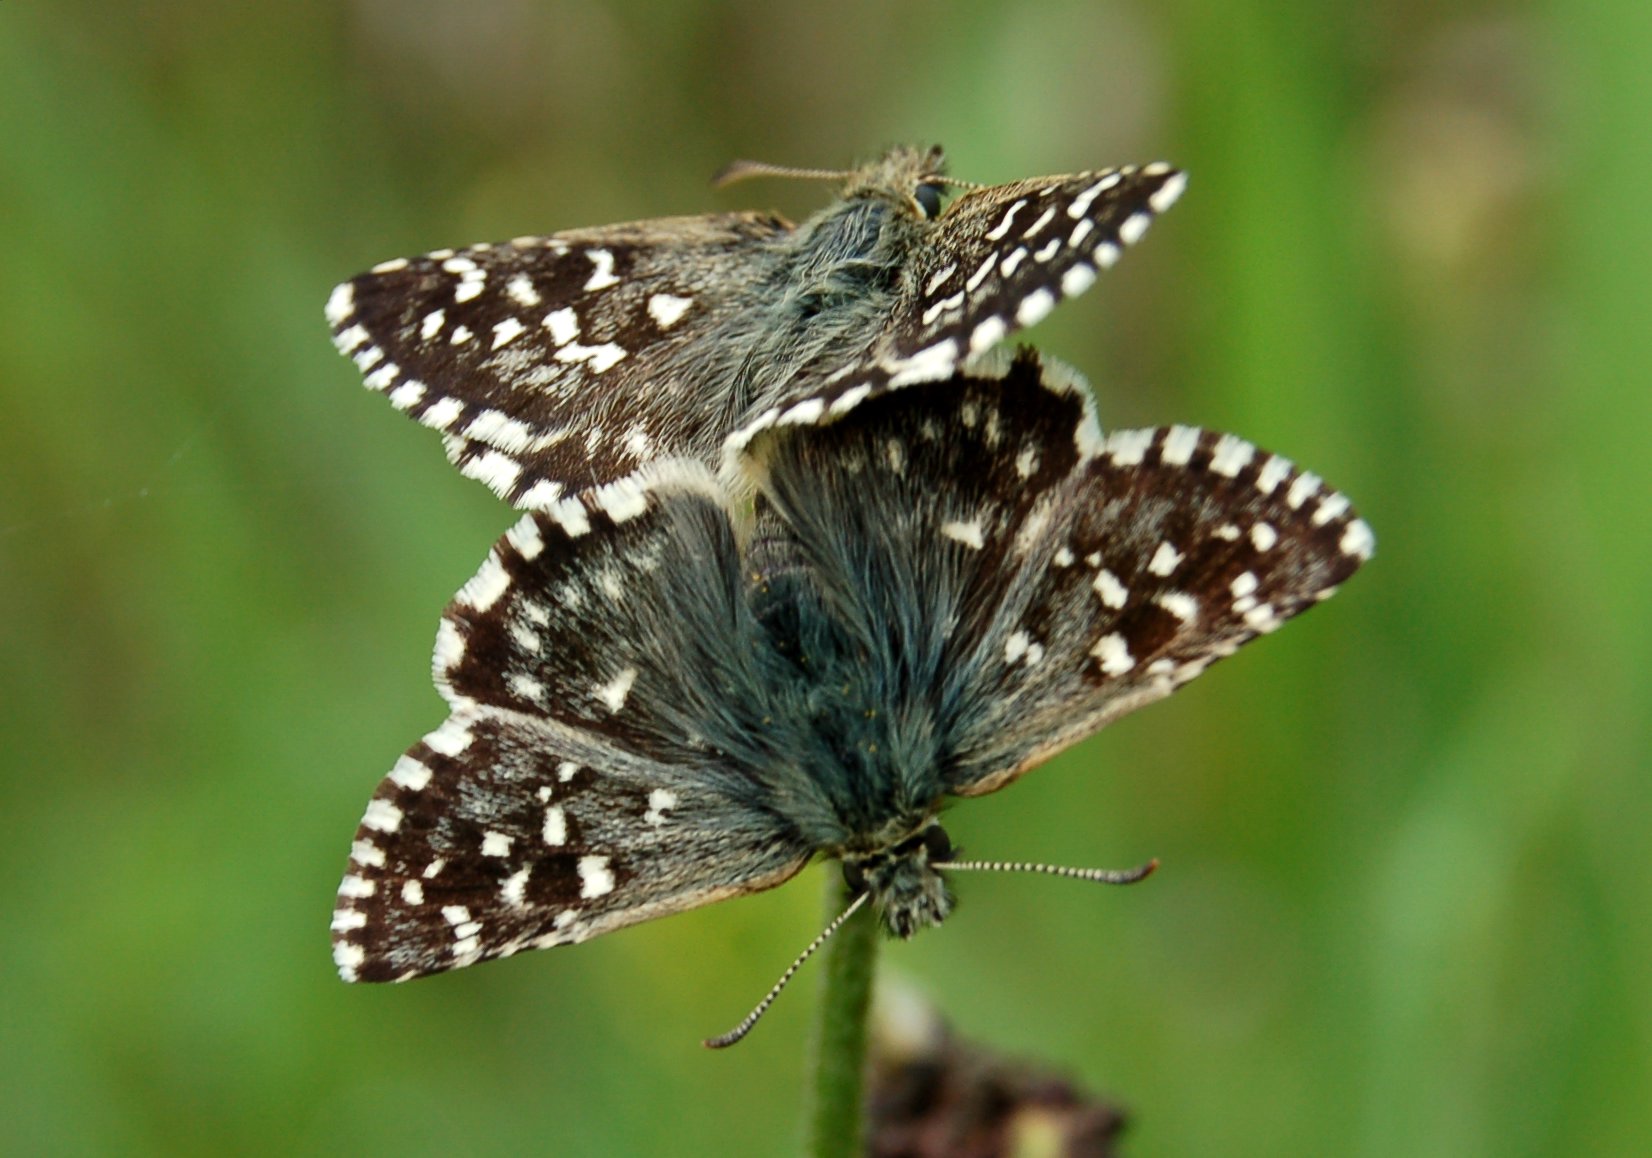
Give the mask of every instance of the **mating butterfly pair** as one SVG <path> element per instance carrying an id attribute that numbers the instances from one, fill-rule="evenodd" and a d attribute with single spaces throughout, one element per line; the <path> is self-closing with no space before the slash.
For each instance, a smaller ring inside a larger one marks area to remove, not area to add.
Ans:
<path id="1" fill-rule="evenodd" d="M 1181 191 L 1183 176 L 1162 164 L 967 190 L 942 212 L 940 153 L 899 150 L 845 178 L 842 198 L 798 227 L 759 213 L 656 220 L 391 261 L 335 290 L 327 309 L 338 346 L 396 406 L 442 432 L 452 461 L 526 512 L 446 609 L 437 637 L 434 676 L 452 714 L 398 761 L 367 806 L 333 917 L 335 963 L 346 980 L 399 980 L 565 942 L 785 881 L 816 855 L 834 856 L 893 933 L 905 936 L 948 915 L 950 846 L 936 818 L 947 797 L 988 793 L 1121 714 L 1168 694 L 1243 643 L 1329 595 L 1372 553 L 1372 533 L 1320 479 L 1235 437 L 1184 427 L 1102 433 L 1077 375 L 1028 351 L 1005 355 L 998 342 L 1090 285 Z"/>

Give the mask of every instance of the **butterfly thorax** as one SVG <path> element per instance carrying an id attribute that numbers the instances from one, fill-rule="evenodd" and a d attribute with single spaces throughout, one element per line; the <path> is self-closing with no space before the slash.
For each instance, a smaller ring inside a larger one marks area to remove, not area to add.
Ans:
<path id="1" fill-rule="evenodd" d="M 953 898 L 933 863 L 950 857 L 950 841 L 935 819 L 942 797 L 937 766 L 942 757 L 935 722 L 922 702 L 905 702 L 890 689 L 899 682 L 888 669 L 888 657 L 845 651 L 828 660 L 833 648 L 817 636 L 810 651 L 819 664 L 808 671 L 813 687 L 808 696 L 812 758 L 804 761 L 831 814 L 831 836 L 820 833 L 817 848 L 843 861 L 845 878 L 856 891 L 866 891 L 891 934 L 904 938 L 947 917 Z"/>
<path id="2" fill-rule="evenodd" d="M 814 366 L 851 365 L 871 348 L 902 291 L 901 279 L 931 230 L 940 162 L 937 150 L 898 150 L 847 177 L 843 197 L 771 244 L 772 264 L 766 277 L 749 288 L 750 308 L 731 311 L 723 330 L 703 348 L 721 352 L 733 362 L 704 375 L 729 389 L 739 412 L 752 413 L 768 408 L 798 377 Z"/>

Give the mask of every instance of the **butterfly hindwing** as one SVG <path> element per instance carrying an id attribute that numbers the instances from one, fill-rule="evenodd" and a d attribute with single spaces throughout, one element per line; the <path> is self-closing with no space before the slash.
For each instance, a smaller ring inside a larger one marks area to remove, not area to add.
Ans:
<path id="1" fill-rule="evenodd" d="M 759 750 L 770 679 L 754 621 L 743 603 L 731 521 L 704 467 L 663 463 L 631 482 L 523 519 L 499 543 L 445 613 L 435 651 L 436 678 L 453 714 L 401 759 L 367 806 L 334 916 L 335 959 L 347 980 L 398 980 L 543 946 L 573 942 L 641 920 L 776 884 L 798 871 L 813 850 L 791 819 L 766 803 L 790 797 L 807 816 L 807 783 L 782 782 L 790 765 Z"/>

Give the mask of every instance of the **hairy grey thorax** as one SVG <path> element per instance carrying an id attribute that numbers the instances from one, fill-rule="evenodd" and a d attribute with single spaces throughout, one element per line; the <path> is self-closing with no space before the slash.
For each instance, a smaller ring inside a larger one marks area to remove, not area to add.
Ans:
<path id="1" fill-rule="evenodd" d="M 713 338 L 697 347 L 698 364 L 689 369 L 695 378 L 716 382 L 727 394 L 731 419 L 768 407 L 809 367 L 851 365 L 872 346 L 899 295 L 901 275 L 932 226 L 911 194 L 920 180 L 934 173 L 938 158 L 916 153 L 886 160 L 856 176 L 843 199 L 801 224 L 795 234 L 770 244 L 773 260 L 765 278 L 748 286 L 748 307 L 732 311 Z"/>

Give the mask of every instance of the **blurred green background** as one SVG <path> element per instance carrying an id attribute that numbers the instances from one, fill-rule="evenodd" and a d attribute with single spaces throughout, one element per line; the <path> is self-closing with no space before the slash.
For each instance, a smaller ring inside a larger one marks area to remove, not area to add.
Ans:
<path id="1" fill-rule="evenodd" d="M 1048 1061 L 1131 1108 L 1133 1155 L 1610 1155 L 1642 1153 L 1652 1124 L 1652 879 L 1647 858 L 1652 458 L 1652 9 L 1641 0 L 1367 5 L 1063 0 L 1051 3 L 599 4 L 566 2 L 24 3 L 0 2 L 0 874 L 0 1150 L 37 1154 L 782 1153 L 795 1146 L 812 984 L 799 985 L 741 1048 L 712 1056 L 696 1043 L 740 1016 L 819 925 L 820 868 L 785 888 L 563 949 L 395 988 L 339 984 L 326 945 L 333 894 L 361 807 L 396 755 L 444 714 L 427 676 L 436 615 L 513 517 L 444 462 L 436 437 L 393 413 L 330 348 L 320 309 L 332 284 L 382 259 L 443 246 L 639 217 L 755 206 L 805 214 L 829 191 L 793 181 L 708 189 L 707 177 L 732 157 L 837 167 L 901 141 L 945 143 L 956 175 L 986 182 L 1164 157 L 1191 170 L 1191 192 L 1112 273 L 1032 336 L 1091 377 L 1107 425 L 1186 421 L 1235 431 L 1295 458 L 1348 492 L 1378 532 L 1378 557 L 1335 601 L 1003 793 L 957 808 L 951 832 L 976 855 L 1117 866 L 1160 855 L 1159 877 L 1125 893 L 1032 878 L 968 878 L 953 921 L 883 955 L 972 1036 Z"/>

